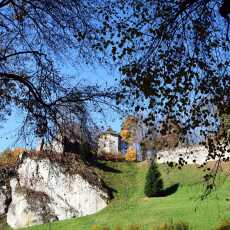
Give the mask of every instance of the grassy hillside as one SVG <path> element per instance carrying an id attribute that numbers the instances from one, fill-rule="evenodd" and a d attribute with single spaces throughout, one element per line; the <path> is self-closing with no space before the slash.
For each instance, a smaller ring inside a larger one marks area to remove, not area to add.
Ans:
<path id="1" fill-rule="evenodd" d="M 90 216 L 53 223 L 49 227 L 48 225 L 36 226 L 28 229 L 33 230 L 43 230 L 47 229 L 62 230 L 90 230 L 98 226 L 108 226 L 112 229 L 119 225 L 124 229 L 131 224 L 141 224 L 144 229 L 153 229 L 154 225 L 164 222 L 181 220 L 190 223 L 191 229 L 200 230 L 209 230 L 213 229 L 220 223 L 230 219 L 230 194 L 229 192 L 230 182 L 225 176 L 218 176 L 219 185 L 217 190 L 206 200 L 202 202 L 199 198 L 203 191 L 203 187 L 201 183 L 202 177 L 202 172 L 193 166 L 187 166 L 181 170 L 177 169 L 169 169 L 168 167 L 161 165 L 160 168 L 164 181 L 166 187 L 176 183 L 180 183 L 178 190 L 171 195 L 158 198 L 146 198 L 143 193 L 145 176 L 148 166 L 146 162 L 136 163 L 121 163 L 107 162 L 104 170 L 98 170 L 104 177 L 107 184 L 115 190 L 114 194 L 114 198 L 107 208 L 96 214 Z"/>

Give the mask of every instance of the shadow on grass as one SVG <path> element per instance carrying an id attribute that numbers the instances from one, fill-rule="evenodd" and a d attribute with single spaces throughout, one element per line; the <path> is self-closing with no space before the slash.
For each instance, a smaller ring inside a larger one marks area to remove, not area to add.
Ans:
<path id="1" fill-rule="evenodd" d="M 117 190 L 105 184 L 104 186 L 107 190 L 109 197 L 109 199 L 113 199 L 114 198 L 114 194 L 117 193 Z"/>
<path id="2" fill-rule="evenodd" d="M 106 172 L 119 173 L 121 173 L 121 171 L 117 169 L 115 169 L 107 165 L 105 164 L 107 163 L 103 163 L 98 161 L 94 161 L 90 163 L 92 164 L 90 165 L 92 165 Z"/>
<path id="3" fill-rule="evenodd" d="M 176 183 L 168 187 L 161 191 L 161 194 L 160 192 L 159 197 L 164 197 L 169 196 L 175 193 L 178 189 L 180 185 L 179 183 Z"/>
<path id="4" fill-rule="evenodd" d="M 123 172 L 119 170 L 114 168 L 107 165 L 106 166 L 106 161 L 105 163 L 103 162 L 97 161 L 99 160 L 95 160 L 90 162 L 90 165 L 102 170 L 105 172 L 117 173 L 121 173 Z M 102 180 L 103 186 L 107 191 L 110 199 L 113 199 L 114 197 L 114 193 L 117 193 L 117 190 L 109 186 L 103 181 Z"/>

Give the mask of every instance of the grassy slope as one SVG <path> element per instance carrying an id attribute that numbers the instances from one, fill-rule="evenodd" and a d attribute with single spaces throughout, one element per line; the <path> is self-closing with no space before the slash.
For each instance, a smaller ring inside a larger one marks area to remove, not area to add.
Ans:
<path id="1" fill-rule="evenodd" d="M 91 230 L 93 225 L 97 225 L 102 226 L 106 225 L 113 228 L 118 225 L 124 228 L 128 225 L 133 224 L 141 224 L 144 229 L 152 229 L 153 224 L 159 224 L 166 221 L 177 220 L 182 220 L 188 222 L 193 229 L 202 230 L 211 230 L 221 222 L 230 219 L 230 195 L 229 191 L 230 181 L 220 176 L 218 190 L 214 193 L 205 201 L 200 201 L 199 198 L 203 190 L 202 186 L 200 182 L 202 177 L 201 172 L 193 166 L 189 166 L 181 170 L 175 169 L 169 169 L 164 166 L 160 166 L 166 187 L 174 183 L 179 182 L 180 186 L 176 193 L 167 197 L 157 198 L 146 198 L 143 193 L 144 181 L 145 176 L 148 166 L 144 163 L 115 163 L 109 162 L 106 164 L 121 171 L 121 173 L 116 173 L 108 172 L 104 173 L 105 179 L 108 185 L 117 190 L 114 200 L 103 210 L 96 214 L 76 219 L 67 220 L 54 223 L 49 228 L 48 225 L 36 226 L 28 229 L 33 230 L 42 230 L 49 229 L 60 230 L 64 229 L 69 230 Z"/>

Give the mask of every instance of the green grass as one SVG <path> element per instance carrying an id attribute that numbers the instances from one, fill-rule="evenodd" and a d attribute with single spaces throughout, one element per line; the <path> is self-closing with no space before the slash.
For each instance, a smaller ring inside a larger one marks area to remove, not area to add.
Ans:
<path id="1" fill-rule="evenodd" d="M 178 182 L 180 185 L 178 190 L 173 194 L 167 197 L 149 198 L 145 197 L 143 191 L 144 187 L 145 177 L 148 167 L 147 163 L 121 163 L 107 162 L 108 166 L 121 171 L 121 173 L 107 172 L 99 171 L 104 177 L 107 184 L 118 192 L 114 193 L 115 197 L 108 206 L 103 210 L 94 215 L 52 223 L 51 226 L 46 225 L 36 226 L 26 229 L 35 230 L 44 230 L 48 229 L 61 230 L 91 230 L 93 226 L 108 226 L 112 229 L 119 225 L 124 229 L 129 225 L 134 224 L 141 224 L 144 229 L 153 229 L 153 226 L 164 222 L 177 221 L 181 221 L 188 222 L 191 228 L 195 230 L 209 230 L 213 229 L 222 222 L 230 219 L 230 192 L 229 194 L 230 181 L 223 176 L 218 176 L 218 189 L 207 199 L 203 201 L 199 199 L 204 190 L 202 183 L 202 171 L 192 166 L 185 167 L 181 170 L 177 169 L 171 169 L 162 165 L 159 167 L 166 187 Z"/>

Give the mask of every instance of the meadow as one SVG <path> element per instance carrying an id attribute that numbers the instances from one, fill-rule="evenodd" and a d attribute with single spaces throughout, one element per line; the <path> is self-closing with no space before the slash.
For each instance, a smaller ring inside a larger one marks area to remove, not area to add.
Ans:
<path id="1" fill-rule="evenodd" d="M 222 223 L 230 220 L 230 195 L 229 190 L 230 182 L 227 174 L 228 170 L 228 163 L 224 168 L 223 172 L 219 174 L 216 180 L 217 184 L 217 188 L 206 199 L 201 200 L 205 187 L 203 182 L 203 177 L 204 173 L 194 165 L 186 166 L 181 169 L 175 168 L 172 169 L 165 165 L 159 165 L 163 180 L 165 189 L 170 192 L 163 197 L 147 198 L 144 194 L 144 189 L 145 177 L 148 167 L 148 162 L 142 162 L 138 163 L 130 162 L 102 162 L 103 169 L 97 170 L 103 177 L 107 185 L 113 189 L 114 197 L 106 208 L 96 214 L 79 218 L 56 222 L 49 224 L 27 228 L 27 230 L 44 230 L 48 229 L 61 230 L 81 230 L 108 229 L 127 229 L 131 225 L 140 226 L 140 229 L 147 230 L 153 230 L 163 223 L 178 222 L 182 221 L 189 224 L 189 229 L 196 230 L 210 230 L 215 229 Z M 176 191 L 169 191 L 172 187 Z"/>

